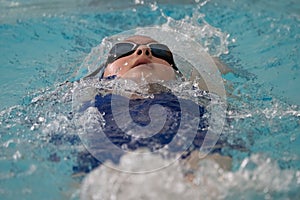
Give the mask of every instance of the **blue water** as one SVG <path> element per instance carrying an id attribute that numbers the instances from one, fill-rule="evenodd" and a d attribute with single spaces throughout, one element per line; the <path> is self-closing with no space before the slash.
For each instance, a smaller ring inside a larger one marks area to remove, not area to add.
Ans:
<path id="1" fill-rule="evenodd" d="M 281 1 L 211 0 L 205 3 L 190 1 L 184 3 L 144 1 L 133 1 L 128 4 L 115 1 L 108 3 L 104 1 L 74 2 L 64 1 L 57 3 L 47 3 L 43 1 L 0 1 L 0 83 L 2 90 L 0 101 L 0 199 L 79 199 L 80 188 L 85 174 L 97 165 L 96 161 L 81 154 L 84 148 L 77 136 L 77 131 L 72 120 L 72 85 L 59 85 L 69 79 L 80 67 L 85 58 L 95 46 L 99 45 L 104 37 L 139 27 L 158 25 L 164 25 L 184 31 L 204 46 L 210 54 L 219 56 L 234 72 L 223 76 L 227 80 L 225 87 L 229 94 L 228 98 L 227 125 L 223 130 L 222 139 L 228 142 L 229 146 L 222 149 L 223 154 L 233 157 L 232 170 L 224 175 L 205 173 L 207 179 L 218 187 L 219 196 L 209 196 L 210 199 L 235 199 L 241 196 L 245 199 L 298 199 L 300 195 L 300 124 L 299 97 L 300 83 L 299 77 L 300 57 L 300 2 L 295 0 Z M 202 166 L 203 171 L 213 171 L 211 166 Z M 206 191 L 199 190 L 201 197 Z M 203 187 L 209 189 L 210 185 Z"/>

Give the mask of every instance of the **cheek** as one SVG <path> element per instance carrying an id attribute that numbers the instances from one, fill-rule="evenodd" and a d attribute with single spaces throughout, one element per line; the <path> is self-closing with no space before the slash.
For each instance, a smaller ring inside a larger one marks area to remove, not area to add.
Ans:
<path id="1" fill-rule="evenodd" d="M 156 70 L 158 76 L 160 80 L 175 80 L 176 78 L 175 72 L 174 71 L 171 67 L 159 66 Z M 169 63 L 168 65 L 170 66 Z"/>
<path id="2" fill-rule="evenodd" d="M 106 68 L 104 73 L 104 77 L 109 76 L 115 75 L 119 75 L 121 72 L 122 71 L 123 71 L 126 66 L 126 62 L 125 62 L 121 60 L 120 61 L 116 61 L 113 63 L 109 64 Z"/>
<path id="3" fill-rule="evenodd" d="M 120 66 L 114 63 L 112 64 L 110 64 L 109 67 L 108 65 L 106 70 L 111 73 L 116 73 L 119 67 Z"/>
<path id="4" fill-rule="evenodd" d="M 164 60 L 159 58 L 153 57 L 153 62 L 159 64 L 160 64 L 171 67 L 171 66 L 168 62 Z"/>

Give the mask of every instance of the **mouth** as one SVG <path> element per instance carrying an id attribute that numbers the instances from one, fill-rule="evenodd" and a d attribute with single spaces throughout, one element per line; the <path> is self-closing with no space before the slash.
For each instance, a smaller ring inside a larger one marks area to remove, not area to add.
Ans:
<path id="1" fill-rule="evenodd" d="M 132 68 L 138 67 L 139 66 L 146 65 L 151 63 L 149 60 L 145 59 L 140 59 L 135 62 L 134 63 L 132 66 Z"/>

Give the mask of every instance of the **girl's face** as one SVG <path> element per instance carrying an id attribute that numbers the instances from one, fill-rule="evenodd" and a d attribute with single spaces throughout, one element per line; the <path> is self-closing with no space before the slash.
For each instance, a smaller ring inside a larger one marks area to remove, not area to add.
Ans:
<path id="1" fill-rule="evenodd" d="M 148 37 L 142 36 L 134 36 L 125 40 L 124 42 L 131 42 L 139 45 L 132 54 L 120 58 L 111 63 L 108 64 L 106 68 L 104 73 L 104 77 L 107 77 L 115 75 L 122 78 L 131 79 L 139 82 L 142 78 L 149 82 L 154 82 L 160 80 L 174 80 L 176 77 L 175 73 L 172 67 L 166 60 L 153 56 L 151 49 L 147 44 L 152 43 L 158 43 L 152 39 Z"/>

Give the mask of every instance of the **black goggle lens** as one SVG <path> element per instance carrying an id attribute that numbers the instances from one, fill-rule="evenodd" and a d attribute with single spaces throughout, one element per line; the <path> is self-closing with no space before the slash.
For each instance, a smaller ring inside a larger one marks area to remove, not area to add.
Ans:
<path id="1" fill-rule="evenodd" d="M 129 43 L 117 43 L 117 44 L 113 46 L 109 53 L 107 61 L 107 63 L 111 63 L 117 60 L 122 57 L 124 57 L 128 55 L 130 55 L 135 52 L 134 47 L 136 45 Z"/>
<path id="2" fill-rule="evenodd" d="M 170 50 L 166 45 L 160 44 L 153 44 L 149 45 L 149 46 L 151 50 L 152 55 L 155 57 L 162 59 L 166 61 L 171 65 L 175 65 L 174 64 L 173 56 Z"/>

